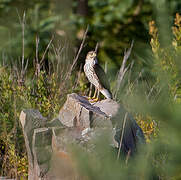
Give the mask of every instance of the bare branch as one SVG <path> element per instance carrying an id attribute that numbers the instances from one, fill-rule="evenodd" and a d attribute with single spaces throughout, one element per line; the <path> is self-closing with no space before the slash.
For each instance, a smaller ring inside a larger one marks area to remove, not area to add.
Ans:
<path id="1" fill-rule="evenodd" d="M 26 64 L 24 70 L 24 74 L 26 71 L 28 66 L 29 60 L 30 59 L 27 59 Z"/>
<path id="2" fill-rule="evenodd" d="M 25 54 L 24 56 L 25 50 L 25 28 L 26 14 L 24 10 L 23 16 L 22 20 L 17 9 L 17 12 L 19 20 L 22 30 L 22 56 L 20 61 L 18 65 L 15 65 L 15 63 L 13 69 L 15 70 L 16 76 L 17 74 L 19 84 L 22 85 L 24 83 L 25 75 L 28 65 L 28 62 L 30 61 L 27 60 L 25 65 Z"/>
<path id="3" fill-rule="evenodd" d="M 125 75 L 125 74 L 130 66 L 129 64 L 126 68 L 126 65 L 127 61 L 130 56 L 134 42 L 135 41 L 132 41 L 131 46 L 126 52 L 125 50 L 123 61 L 118 74 L 117 77 L 117 81 L 116 79 L 117 83 L 117 86 L 115 92 L 115 96 L 114 96 L 116 99 L 119 90 L 120 88 L 121 83 Z"/>
<path id="4" fill-rule="evenodd" d="M 67 75 L 65 79 L 65 80 L 70 76 L 73 69 L 75 65 L 82 50 L 86 37 L 88 32 L 89 27 L 88 25 L 84 34 L 83 39 L 81 43 L 80 47 L 76 56 L 73 61 L 71 68 L 70 66 L 70 71 L 68 71 Z"/>
<path id="5" fill-rule="evenodd" d="M 77 77 L 76 82 L 73 88 L 73 89 L 77 88 L 78 84 L 80 81 L 81 74 L 82 64 L 81 64 L 79 69 Z"/>
<path id="6" fill-rule="evenodd" d="M 107 60 L 105 63 L 104 70 L 107 75 L 107 68 L 108 70 L 107 66 L 108 66 Z"/>
<path id="7" fill-rule="evenodd" d="M 124 56 L 121 68 L 120 69 L 120 73 L 123 73 L 124 69 L 125 69 L 126 63 L 128 59 L 130 56 L 134 42 L 135 41 L 132 41 L 131 45 L 132 46 L 128 49 L 129 50 L 124 52 Z"/>
<path id="8" fill-rule="evenodd" d="M 131 63 L 129 70 L 128 79 L 128 84 L 130 84 L 131 80 L 131 76 L 132 70 L 134 63 L 134 59 Z"/>
<path id="9" fill-rule="evenodd" d="M 39 38 L 37 34 L 36 39 L 36 63 L 39 63 L 38 57 L 38 53 L 39 43 Z"/>
<path id="10" fill-rule="evenodd" d="M 99 43 L 97 42 L 95 49 L 96 54 L 99 46 Z"/>
<path id="11" fill-rule="evenodd" d="M 47 46 L 41 59 L 40 63 L 40 67 L 42 67 L 42 64 L 44 60 L 46 54 L 54 38 L 54 37 L 53 35 Z"/>
<path id="12" fill-rule="evenodd" d="M 23 15 L 22 26 L 22 72 L 24 68 L 24 55 L 25 43 L 24 39 L 25 33 L 25 11 Z"/>

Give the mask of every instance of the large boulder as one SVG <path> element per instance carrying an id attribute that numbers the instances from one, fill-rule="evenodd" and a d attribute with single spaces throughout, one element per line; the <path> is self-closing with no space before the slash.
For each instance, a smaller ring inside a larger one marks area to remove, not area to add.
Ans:
<path id="1" fill-rule="evenodd" d="M 20 121 L 22 125 L 29 162 L 29 180 L 34 180 L 45 179 L 50 180 L 67 179 L 71 179 L 78 176 L 74 168 L 68 148 L 70 144 L 75 144 L 80 146 L 88 151 L 94 151 L 95 145 L 92 143 L 94 138 L 100 135 L 101 129 L 105 129 L 109 132 L 110 138 L 110 142 L 115 148 L 120 149 L 120 152 L 125 155 L 129 153 L 131 155 L 136 152 L 138 144 L 145 143 L 143 132 L 137 124 L 132 115 L 127 112 L 122 105 L 118 104 L 116 101 L 108 99 L 91 104 L 87 99 L 87 98 L 74 93 L 67 95 L 67 99 L 63 107 L 61 108 L 58 116 L 52 120 L 46 118 L 41 115 L 38 110 L 29 109 L 27 110 L 23 110 L 20 115 Z M 77 178 L 81 180 L 81 177 Z"/>

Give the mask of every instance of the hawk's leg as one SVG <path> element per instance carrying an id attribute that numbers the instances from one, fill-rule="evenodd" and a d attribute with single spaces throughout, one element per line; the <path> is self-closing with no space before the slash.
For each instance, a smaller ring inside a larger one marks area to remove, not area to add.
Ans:
<path id="1" fill-rule="evenodd" d="M 92 88 L 93 86 L 91 82 L 90 87 L 88 96 L 88 100 L 92 99 L 91 96 L 92 92 Z"/>
<path id="2" fill-rule="evenodd" d="M 96 88 L 95 91 L 94 95 L 91 101 L 93 104 L 93 102 L 97 102 L 99 99 L 99 94 L 100 90 L 99 92 L 98 88 Z M 97 93 L 97 98 L 96 96 Z"/>
<path id="3" fill-rule="evenodd" d="M 92 99 L 95 99 L 96 97 L 96 95 L 98 90 L 95 86 L 95 91 L 93 96 Z"/>
<path id="4" fill-rule="evenodd" d="M 97 91 L 97 95 L 96 99 L 93 100 L 96 102 L 99 100 L 99 96 L 100 92 L 99 89 L 97 89 L 98 93 Z"/>

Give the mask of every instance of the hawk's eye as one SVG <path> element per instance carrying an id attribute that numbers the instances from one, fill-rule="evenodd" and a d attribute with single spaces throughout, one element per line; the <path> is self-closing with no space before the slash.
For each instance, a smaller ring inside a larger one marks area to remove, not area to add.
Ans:
<path id="1" fill-rule="evenodd" d="M 95 53 L 94 52 L 90 52 L 89 55 L 92 59 L 95 55 Z"/>

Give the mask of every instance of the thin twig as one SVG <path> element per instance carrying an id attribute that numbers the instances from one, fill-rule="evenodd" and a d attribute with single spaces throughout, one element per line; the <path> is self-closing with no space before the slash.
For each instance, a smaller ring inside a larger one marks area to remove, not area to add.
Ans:
<path id="1" fill-rule="evenodd" d="M 129 51 L 125 51 L 122 65 L 120 70 L 123 74 L 124 68 L 125 70 L 126 63 L 128 59 L 130 56 L 134 42 L 135 41 L 132 41 L 131 46 L 128 50 Z"/>
<path id="2" fill-rule="evenodd" d="M 77 79 L 75 85 L 74 87 L 73 85 L 73 89 L 77 88 L 78 84 L 80 81 L 81 74 L 82 64 L 81 64 L 78 72 Z"/>
<path id="3" fill-rule="evenodd" d="M 88 25 L 84 34 L 83 39 L 78 52 L 75 58 L 71 67 L 71 73 L 77 61 L 79 56 L 84 44 L 87 34 L 89 27 Z"/>
<path id="4" fill-rule="evenodd" d="M 99 46 L 99 43 L 97 42 L 95 49 L 96 54 Z"/>
<path id="5" fill-rule="evenodd" d="M 128 91 L 127 89 L 126 94 L 125 96 L 129 95 L 130 92 L 131 94 L 132 89 L 134 89 L 136 85 L 136 82 L 137 84 L 139 77 L 140 79 L 141 73 L 141 71 L 140 71 L 136 79 L 131 83 L 130 84 L 128 87 Z"/>
<path id="6" fill-rule="evenodd" d="M 29 59 L 27 59 L 26 62 L 24 69 L 24 76 L 27 69 L 29 61 Z"/>
<path id="7" fill-rule="evenodd" d="M 117 159 L 118 160 L 120 156 L 120 152 L 122 144 L 123 137 L 124 133 L 125 126 L 127 118 L 128 113 L 127 111 L 124 117 L 124 120 L 123 125 L 122 132 L 120 140 L 119 148 L 118 152 Z"/>
<path id="8" fill-rule="evenodd" d="M 17 9 L 16 10 L 18 15 L 19 21 L 22 27 L 22 62 L 21 65 L 23 70 L 24 66 L 24 43 L 25 45 L 24 40 L 25 24 L 25 17 L 26 15 L 24 11 L 23 15 L 23 19 L 21 21 L 21 17 Z"/>
<path id="9" fill-rule="evenodd" d="M 107 75 L 107 60 L 105 63 L 104 70 Z"/>
<path id="10" fill-rule="evenodd" d="M 115 93 L 114 97 L 116 98 L 119 90 L 120 88 L 120 86 L 125 74 L 127 71 L 130 65 L 129 64 L 126 68 L 126 64 L 129 57 L 131 53 L 134 42 L 135 41 L 132 41 L 131 45 L 132 46 L 128 49 L 129 50 L 124 52 L 124 56 L 123 61 L 118 74 L 117 79 L 117 85 L 114 95 Z"/>
<path id="11" fill-rule="evenodd" d="M 24 68 L 24 49 L 25 43 L 24 42 L 25 28 L 25 11 L 23 15 L 22 28 L 22 71 Z"/>
<path id="12" fill-rule="evenodd" d="M 40 61 L 40 69 L 42 66 L 42 64 L 44 60 L 46 54 L 54 38 L 54 36 L 52 36 L 52 37 L 48 44 L 46 48 Z"/>
<path id="13" fill-rule="evenodd" d="M 39 42 L 39 38 L 37 34 L 36 39 L 36 58 L 35 56 L 36 60 L 36 63 L 39 63 L 38 56 Z"/>
<path id="14" fill-rule="evenodd" d="M 66 81 L 69 76 L 70 76 L 75 65 L 82 50 L 86 37 L 88 32 L 89 27 L 88 25 L 84 34 L 83 39 L 81 43 L 80 47 L 77 54 L 74 59 L 69 71 L 68 72 L 66 78 L 65 79 Z"/>
<path id="15" fill-rule="evenodd" d="M 17 12 L 20 24 L 22 28 L 22 56 L 20 61 L 18 65 L 15 65 L 14 63 L 13 67 L 14 65 L 13 69 L 15 70 L 16 75 L 18 78 L 18 82 L 21 86 L 24 83 L 25 75 L 28 65 L 29 60 L 27 58 L 26 65 L 25 62 L 25 54 L 24 56 L 25 50 L 25 22 L 26 14 L 24 11 L 22 21 L 18 11 L 17 9 Z"/>
<path id="16" fill-rule="evenodd" d="M 40 67 L 38 55 L 39 43 L 39 38 L 37 34 L 36 39 L 36 50 L 35 63 L 35 72 L 33 80 L 35 77 L 36 75 L 38 77 L 40 73 Z"/>
<path id="17" fill-rule="evenodd" d="M 152 87 L 149 92 L 147 96 L 147 100 L 148 98 L 149 100 L 150 96 L 155 88 L 157 84 L 157 81 Z"/>
<path id="18" fill-rule="evenodd" d="M 134 63 L 134 61 L 132 61 L 129 69 L 128 80 L 128 84 L 130 84 L 131 80 L 131 76 L 132 70 Z"/>

